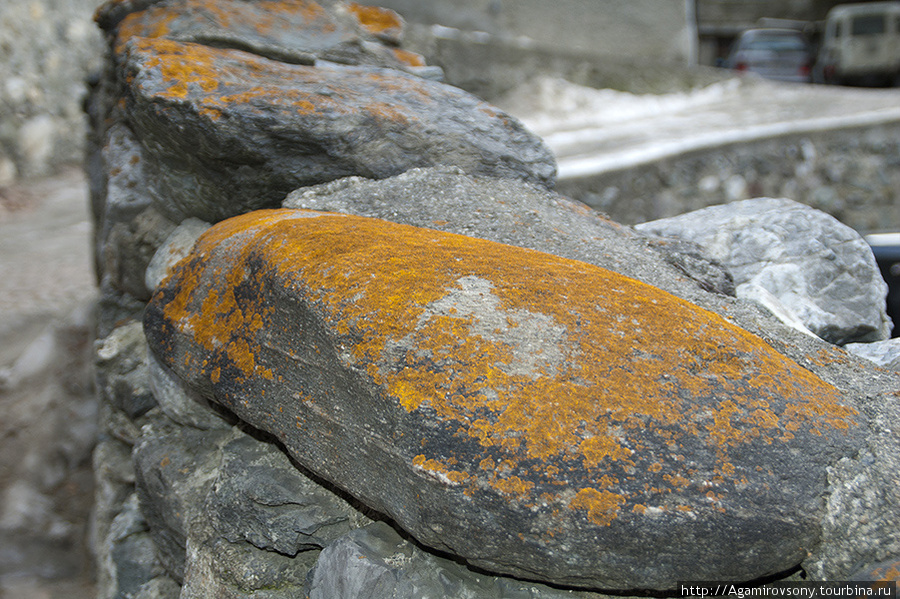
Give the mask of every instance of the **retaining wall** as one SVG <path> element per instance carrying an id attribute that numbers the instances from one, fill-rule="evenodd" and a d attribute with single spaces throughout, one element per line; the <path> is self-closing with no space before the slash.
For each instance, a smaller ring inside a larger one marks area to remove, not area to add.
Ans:
<path id="1" fill-rule="evenodd" d="M 705 148 L 651 162 L 579 177 L 562 177 L 558 184 L 559 192 L 583 202 L 625 224 L 633 224 L 675 215 L 712 205 L 754 197 L 786 197 L 825 211 L 862 233 L 900 229 L 900 122 L 894 121 L 828 130 L 800 132 Z"/>

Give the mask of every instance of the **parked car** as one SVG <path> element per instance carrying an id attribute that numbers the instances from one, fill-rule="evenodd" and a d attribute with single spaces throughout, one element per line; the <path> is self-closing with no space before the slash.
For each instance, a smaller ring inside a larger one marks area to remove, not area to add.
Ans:
<path id="1" fill-rule="evenodd" d="M 888 316 L 892 319 L 894 325 L 892 337 L 900 337 L 900 232 L 888 233 L 869 234 L 865 238 L 872 250 L 883 277 L 888 286 L 887 307 Z"/>
<path id="2" fill-rule="evenodd" d="M 821 71 L 823 82 L 842 84 L 850 83 L 867 84 L 900 84 L 900 2 L 891 1 L 838 5 L 831 9 L 827 15 L 823 37 L 816 68 L 817 72 Z"/>
<path id="3" fill-rule="evenodd" d="M 813 57 L 811 47 L 802 32 L 792 29 L 752 29 L 744 31 L 734 43 L 724 66 L 745 73 L 755 73 L 765 78 L 793 82 L 809 82 Z"/>

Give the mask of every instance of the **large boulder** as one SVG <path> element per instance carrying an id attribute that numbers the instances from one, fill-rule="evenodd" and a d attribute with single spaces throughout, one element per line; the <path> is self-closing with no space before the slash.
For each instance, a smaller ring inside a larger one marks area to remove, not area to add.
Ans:
<path id="1" fill-rule="evenodd" d="M 402 40 L 404 23 L 397 13 L 386 9 L 341 3 L 320 3 L 310 0 L 284 0 L 264 3 L 239 0 L 159 0 L 146 6 L 135 6 L 132 13 L 111 11 L 112 3 L 101 9 L 98 17 L 102 27 L 113 34 L 117 45 L 132 37 L 163 37 L 179 41 L 244 50 L 275 60 L 297 64 L 313 64 L 318 60 L 349 64 L 363 64 L 415 70 L 425 64 L 420 56 L 396 47 Z"/>
<path id="2" fill-rule="evenodd" d="M 825 213 L 788 199 L 760 198 L 711 207 L 678 216 L 636 225 L 636 229 L 651 234 L 694 241 L 704 247 L 710 255 L 729 268 L 734 279 L 738 297 L 774 296 L 788 312 L 815 334 L 832 343 L 869 342 L 890 338 L 891 323 L 886 313 L 885 300 L 887 289 L 870 248 L 858 233 Z"/>
<path id="3" fill-rule="evenodd" d="M 127 117 L 145 150 L 149 190 L 164 211 L 176 222 L 190 216 L 213 222 L 263 206 L 277 206 L 292 189 L 352 175 L 380 178 L 395 175 L 414 167 L 442 164 L 459 166 L 470 172 L 519 178 L 551 186 L 555 176 L 555 161 L 546 146 L 515 119 L 459 89 L 394 70 L 359 66 L 312 66 L 283 63 L 244 52 L 158 38 L 131 38 L 123 45 L 120 80 L 127 81 Z"/>
<path id="4" fill-rule="evenodd" d="M 585 263 L 492 242 L 367 218 L 275 209 L 232 218 L 208 230 L 148 305 L 144 328 L 154 354 L 192 388 L 254 426 L 274 435 L 299 463 L 395 521 L 421 542 L 488 570 L 558 584 L 611 589 L 668 589 L 684 578 L 747 580 L 779 572 L 801 562 L 819 543 L 827 467 L 859 448 L 863 419 L 834 388 L 754 336 L 714 314 L 641 282 Z"/>

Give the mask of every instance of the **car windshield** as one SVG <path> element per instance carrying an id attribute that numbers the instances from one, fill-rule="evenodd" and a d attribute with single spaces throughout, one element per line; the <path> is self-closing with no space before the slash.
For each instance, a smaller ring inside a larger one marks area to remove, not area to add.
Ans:
<path id="1" fill-rule="evenodd" d="M 886 29 L 886 19 L 884 15 L 864 15 L 853 18 L 851 27 L 852 35 L 856 36 L 877 35 L 885 33 Z"/>
<path id="2" fill-rule="evenodd" d="M 803 51 L 805 48 L 805 44 L 802 39 L 794 36 L 784 35 L 766 35 L 753 37 L 741 44 L 744 49 L 755 50 L 766 50 L 779 52 L 792 51 Z"/>

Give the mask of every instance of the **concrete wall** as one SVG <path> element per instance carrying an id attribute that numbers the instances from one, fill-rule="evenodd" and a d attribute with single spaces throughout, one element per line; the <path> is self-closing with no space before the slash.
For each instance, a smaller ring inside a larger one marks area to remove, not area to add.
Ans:
<path id="1" fill-rule="evenodd" d="M 562 180 L 558 185 L 559 191 L 604 212 L 616 221 L 632 224 L 670 216 L 712 205 L 754 197 L 786 197 L 825 211 L 861 233 L 900 229 L 900 121 L 862 127 L 794 134 L 698 151 L 652 163 L 584 178 Z"/>

